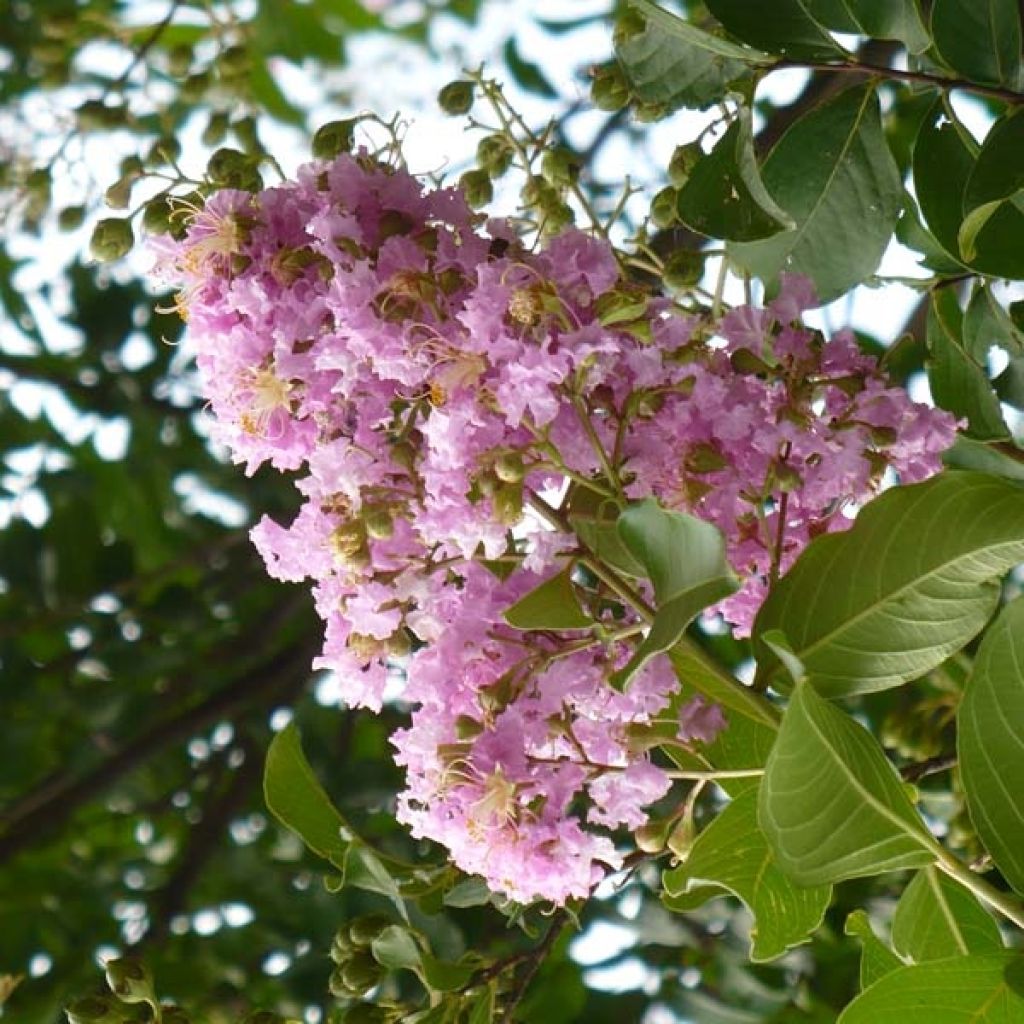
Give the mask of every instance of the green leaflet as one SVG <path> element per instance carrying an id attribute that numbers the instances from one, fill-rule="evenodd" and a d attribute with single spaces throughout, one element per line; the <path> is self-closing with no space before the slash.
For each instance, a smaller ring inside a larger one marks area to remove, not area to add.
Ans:
<path id="1" fill-rule="evenodd" d="M 1024 709 L 1024 600 L 1018 599 L 1007 605 L 981 641 L 958 713 L 958 750 L 961 775 L 974 827 L 1005 878 L 1019 892 L 1024 892 Z"/>
<path id="2" fill-rule="evenodd" d="M 831 898 L 831 886 L 824 885 L 808 888 L 796 886 L 777 866 L 771 849 L 757 822 L 757 791 L 749 788 L 730 802 L 697 838 L 686 861 L 663 874 L 664 902 L 670 909 L 686 910 L 695 905 L 692 895 L 700 902 L 724 888 L 745 902 L 756 918 L 751 933 L 751 959 L 756 961 L 770 960 L 782 955 L 788 948 L 806 941 L 811 932 L 820 925 Z"/>
<path id="3" fill-rule="evenodd" d="M 889 688 L 928 672 L 980 631 L 994 611 L 1000 595 L 999 577 L 1024 559 L 1024 491 L 1018 485 L 980 473 L 948 471 L 921 484 L 893 488 L 865 506 L 849 531 L 816 538 L 772 591 L 759 613 L 753 630 L 760 668 L 778 687 L 787 685 L 776 656 L 758 638 L 773 628 L 783 632 L 821 694 L 837 696 Z"/>
<path id="4" fill-rule="evenodd" d="M 729 254 L 737 264 L 769 283 L 783 270 L 804 274 L 813 279 L 820 301 L 827 302 L 864 280 L 875 270 L 892 235 L 903 201 L 903 190 L 898 171 L 883 134 L 877 97 L 872 86 L 858 86 L 826 101 L 796 121 L 773 148 L 762 168 L 763 183 L 777 204 L 795 220 L 797 227 L 757 242 L 729 244 Z"/>
<path id="5" fill-rule="evenodd" d="M 782 870 L 798 885 L 822 885 L 850 878 L 928 864 L 935 860 L 935 843 L 909 799 L 897 775 L 873 736 L 846 714 L 815 693 L 811 682 L 797 684 L 761 781 L 758 819 Z"/>

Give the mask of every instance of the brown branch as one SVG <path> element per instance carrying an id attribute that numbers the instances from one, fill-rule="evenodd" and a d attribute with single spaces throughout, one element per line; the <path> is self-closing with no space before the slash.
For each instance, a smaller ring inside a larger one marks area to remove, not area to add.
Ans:
<path id="1" fill-rule="evenodd" d="M 944 772 L 957 764 L 957 758 L 955 754 L 936 756 L 917 763 L 906 765 L 900 771 L 901 778 L 908 782 L 915 782 L 925 777 Z"/>
<path id="2" fill-rule="evenodd" d="M 64 824 L 81 805 L 95 798 L 123 776 L 169 746 L 187 739 L 214 722 L 297 695 L 309 677 L 309 666 L 315 651 L 313 644 L 307 641 L 294 644 L 277 653 L 256 670 L 239 678 L 202 701 L 169 718 L 156 722 L 127 742 L 95 768 L 78 778 L 68 775 L 48 780 L 20 800 L 0 818 L 0 865 L 25 848 L 35 844 Z"/>
<path id="3" fill-rule="evenodd" d="M 563 931 L 568 921 L 567 913 L 563 910 L 556 913 L 542 941 L 522 958 L 521 962 L 525 964 L 525 968 L 511 992 L 506 1003 L 502 1019 L 508 1024 L 513 1021 L 516 1008 L 525 995 L 542 962 Z"/>

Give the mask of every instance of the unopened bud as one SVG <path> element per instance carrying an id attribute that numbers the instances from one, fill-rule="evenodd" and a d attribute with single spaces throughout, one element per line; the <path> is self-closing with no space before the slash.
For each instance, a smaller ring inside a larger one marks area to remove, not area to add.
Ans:
<path id="1" fill-rule="evenodd" d="M 665 848 L 667 837 L 672 821 L 661 820 L 649 820 L 635 832 L 635 840 L 639 849 L 647 853 L 654 854 L 658 853 Z"/>
<path id="2" fill-rule="evenodd" d="M 678 193 L 676 189 L 671 186 L 667 186 L 658 192 L 651 201 L 650 218 L 655 226 L 662 229 L 667 229 L 677 222 L 677 207 Z"/>
<path id="3" fill-rule="evenodd" d="M 613 45 L 618 48 L 631 39 L 645 31 L 647 26 L 646 20 L 640 12 L 633 8 L 627 8 L 621 16 L 616 20 L 613 30 Z"/>
<path id="4" fill-rule="evenodd" d="M 120 1024 L 123 1020 L 123 1013 L 124 1007 L 112 998 L 105 996 L 91 996 L 77 1000 L 64 1009 L 69 1024 Z"/>
<path id="5" fill-rule="evenodd" d="M 249 53 L 243 46 L 233 46 L 224 50 L 219 56 L 217 62 L 221 72 L 230 76 L 245 73 L 251 67 L 251 58 Z"/>
<path id="6" fill-rule="evenodd" d="M 463 174 L 459 180 L 459 188 L 463 193 L 467 203 L 472 209 L 477 210 L 487 205 L 493 199 L 493 188 L 490 177 L 487 172 L 481 169 L 474 169 Z"/>
<path id="7" fill-rule="evenodd" d="M 208 70 L 192 74 L 185 78 L 180 88 L 180 95 L 182 100 L 187 103 L 191 103 L 201 100 L 212 84 L 212 80 Z"/>
<path id="8" fill-rule="evenodd" d="M 698 143 L 690 143 L 683 145 L 677 146 L 673 153 L 668 166 L 668 177 L 671 184 L 677 188 L 682 188 L 686 183 L 694 166 L 704 153 Z"/>
<path id="9" fill-rule="evenodd" d="M 444 86 L 438 94 L 438 103 L 444 113 L 450 116 L 460 116 L 468 113 L 474 103 L 474 84 L 467 80 L 455 80 Z"/>
<path id="10" fill-rule="evenodd" d="M 630 98 L 630 91 L 628 83 L 622 70 L 616 63 L 599 69 L 595 72 L 591 87 L 591 100 L 597 109 L 607 112 L 615 112 L 626 106 Z"/>
<path id="11" fill-rule="evenodd" d="M 159 234 L 166 233 L 171 225 L 171 215 L 172 209 L 167 196 L 158 196 L 146 203 L 143 212 L 142 224 L 145 231 L 150 234 Z"/>
<path id="12" fill-rule="evenodd" d="M 329 160 L 333 159 L 341 154 L 350 152 L 354 144 L 354 132 L 358 119 L 345 119 L 329 122 L 321 126 L 314 135 L 312 142 L 312 153 L 314 158 Z"/>
<path id="13" fill-rule="evenodd" d="M 541 172 L 544 178 L 553 186 L 559 188 L 565 187 L 574 183 L 579 175 L 580 166 L 578 157 L 566 149 L 560 148 L 545 150 L 541 163 Z"/>
<path id="14" fill-rule="evenodd" d="M 61 210 L 58 215 L 58 226 L 61 231 L 73 231 L 80 227 L 84 223 L 86 212 L 84 206 L 71 206 Z"/>
<path id="15" fill-rule="evenodd" d="M 689 856 L 697 836 L 697 832 L 691 807 L 679 820 L 667 836 L 666 845 L 681 862 Z"/>
<path id="16" fill-rule="evenodd" d="M 705 256 L 702 252 L 686 249 L 679 249 L 672 253 L 665 264 L 663 272 L 663 279 L 666 286 L 674 290 L 682 290 L 691 288 L 698 284 L 703 276 Z"/>
<path id="17" fill-rule="evenodd" d="M 494 463 L 494 472 L 498 479 L 504 483 L 514 484 L 522 481 L 525 476 L 525 468 L 522 456 L 518 451 L 500 454 Z"/>
<path id="18" fill-rule="evenodd" d="M 476 156 L 478 164 L 486 171 L 491 178 L 498 178 L 505 174 L 510 167 L 513 159 L 514 149 L 509 139 L 499 133 L 482 138 L 478 144 Z"/>
<path id="19" fill-rule="evenodd" d="M 524 506 L 523 499 L 523 488 L 521 482 L 516 484 L 503 484 L 498 487 L 492 497 L 492 503 L 497 520 L 503 525 L 511 527 L 518 523 L 522 519 Z"/>
<path id="20" fill-rule="evenodd" d="M 109 262 L 125 256 L 131 249 L 134 243 L 134 234 L 130 223 L 127 219 L 117 218 L 104 218 L 97 223 L 91 236 L 90 249 L 94 258 L 101 262 Z"/>
<path id="21" fill-rule="evenodd" d="M 342 1018 L 343 1024 L 386 1024 L 395 1019 L 388 1010 L 376 1004 L 362 1002 L 349 1007 Z"/>
<path id="22" fill-rule="evenodd" d="M 355 995 L 362 995 L 378 984 L 383 977 L 385 972 L 383 967 L 379 964 L 367 953 L 358 953 L 339 968 L 342 982 L 349 993 Z"/>
<path id="23" fill-rule="evenodd" d="M 210 116 L 201 136 L 202 143 L 207 146 L 218 146 L 223 142 L 226 136 L 229 124 L 228 115 L 222 111 L 214 111 Z"/>
<path id="24" fill-rule="evenodd" d="M 182 43 L 174 46 L 167 52 L 168 69 L 173 76 L 180 77 L 187 75 L 191 67 L 193 58 L 193 51 L 190 45 Z"/>
<path id="25" fill-rule="evenodd" d="M 356 918 L 348 926 L 348 936 L 353 945 L 359 947 L 368 947 L 380 934 L 386 928 L 390 927 L 394 922 L 384 914 L 370 914 Z"/>
<path id="26" fill-rule="evenodd" d="M 120 210 L 127 209 L 130 204 L 132 189 L 136 179 L 132 177 L 123 177 L 108 188 L 105 193 L 105 202 L 111 209 Z"/>
<path id="27" fill-rule="evenodd" d="M 113 993 L 125 1003 L 154 1002 L 153 978 L 148 966 L 136 957 L 123 957 L 107 960 L 104 967 L 107 982 Z"/>

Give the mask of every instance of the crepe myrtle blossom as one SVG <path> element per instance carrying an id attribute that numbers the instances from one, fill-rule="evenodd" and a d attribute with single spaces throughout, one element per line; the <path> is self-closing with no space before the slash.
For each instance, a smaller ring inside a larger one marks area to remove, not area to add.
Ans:
<path id="1" fill-rule="evenodd" d="M 290 526 L 264 518 L 251 533 L 271 575 L 286 581 L 310 580 L 326 638 L 317 666 L 336 672 L 349 704 L 380 710 L 386 683 L 400 671 L 412 718 L 394 737 L 397 758 L 408 774 L 397 812 L 414 834 L 444 843 L 456 864 L 517 901 L 581 898 L 622 859 L 615 830 L 639 828 L 672 781 L 650 756 L 650 734 L 689 747 L 712 742 L 726 722 L 718 707 L 679 700 L 679 684 L 666 657 L 654 658 L 620 691 L 608 683 L 643 631 L 634 614 L 595 584 L 579 583 L 579 598 L 596 624 L 591 629 L 519 631 L 506 624 L 504 610 L 573 560 L 580 546 L 563 515 L 547 516 L 559 529 L 530 514 L 560 488 L 619 504 L 653 495 L 667 508 L 694 513 L 719 527 L 743 587 L 716 608 L 739 634 L 747 633 L 767 589 L 815 535 L 848 526 L 846 511 L 871 497 L 888 471 L 913 481 L 934 473 L 956 427 L 949 415 L 912 402 L 843 331 L 828 340 L 799 320 L 813 299 L 806 280 L 784 276 L 779 296 L 764 308 L 744 306 L 717 318 L 687 314 L 624 278 L 611 245 L 572 228 L 530 251 L 504 221 L 481 222 L 456 189 L 430 187 L 405 170 L 361 153 L 301 167 L 296 180 L 254 194 L 223 189 L 189 214 L 186 229 L 154 241 L 160 274 L 178 288 L 216 436 L 250 475 L 264 464 L 295 473 L 304 504 Z"/>

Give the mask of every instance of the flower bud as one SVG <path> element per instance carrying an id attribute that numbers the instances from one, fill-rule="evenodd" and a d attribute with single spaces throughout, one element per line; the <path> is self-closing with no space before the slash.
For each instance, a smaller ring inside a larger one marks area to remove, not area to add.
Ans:
<path id="1" fill-rule="evenodd" d="M 490 177 L 486 171 L 479 169 L 474 169 L 463 174 L 459 180 L 459 188 L 463 193 L 467 203 L 472 209 L 477 210 L 487 205 L 493 199 L 493 188 Z"/>
<path id="2" fill-rule="evenodd" d="M 690 143 L 678 146 L 674 150 L 668 166 L 668 177 L 671 184 L 677 188 L 682 188 L 686 183 L 694 166 L 704 153 L 698 143 Z"/>
<path id="3" fill-rule="evenodd" d="M 105 199 L 106 205 L 115 210 L 123 210 L 129 208 L 132 189 L 136 179 L 129 176 L 121 178 L 107 189 L 105 193 Z"/>
<path id="4" fill-rule="evenodd" d="M 58 215 L 58 226 L 61 231 L 72 231 L 82 226 L 85 219 L 86 212 L 84 206 L 71 206 L 61 210 Z"/>
<path id="5" fill-rule="evenodd" d="M 223 142 L 226 136 L 229 124 L 228 115 L 222 111 L 214 111 L 210 116 L 201 136 L 202 143 L 207 146 L 218 146 Z"/>
<path id="6" fill-rule="evenodd" d="M 318 159 L 331 160 L 343 153 L 351 152 L 354 144 L 354 131 L 359 119 L 352 118 L 325 123 L 319 128 L 314 135 L 312 142 L 312 155 Z"/>
<path id="7" fill-rule="evenodd" d="M 172 209 L 168 197 L 163 194 L 147 202 L 143 210 L 142 224 L 145 231 L 150 234 L 162 234 L 169 231 L 171 224 L 171 215 Z"/>
<path id="8" fill-rule="evenodd" d="M 524 506 L 523 499 L 523 488 L 521 482 L 513 484 L 501 484 L 496 490 L 492 497 L 492 502 L 496 518 L 502 525 L 512 527 L 522 519 Z"/>
<path id="9" fill-rule="evenodd" d="M 91 996 L 76 1000 L 64 1009 L 69 1024 L 122 1024 L 124 1017 L 124 1006 L 114 999 L 106 996 Z"/>
<path id="10" fill-rule="evenodd" d="M 691 447 L 684 459 L 684 467 L 688 472 L 700 474 L 714 472 L 722 469 L 729 465 L 728 461 L 715 445 L 709 442 L 701 442 Z"/>
<path id="11" fill-rule="evenodd" d="M 455 80 L 444 86 L 438 94 L 438 103 L 444 113 L 450 116 L 460 116 L 468 113 L 474 103 L 474 84 L 467 80 Z"/>
<path id="12" fill-rule="evenodd" d="M 498 178 L 505 174 L 511 166 L 514 154 L 513 144 L 502 134 L 493 134 L 485 137 L 478 142 L 476 157 L 481 168 L 486 171 L 491 178 Z"/>
<path id="13" fill-rule="evenodd" d="M 116 996 L 125 1003 L 154 1002 L 153 978 L 149 967 L 136 957 L 122 957 L 108 960 L 104 966 L 107 983 Z"/>
<path id="14" fill-rule="evenodd" d="M 369 947 L 385 928 L 392 926 L 393 922 L 388 916 L 381 914 L 368 914 L 354 919 L 348 926 L 348 936 L 352 944 L 357 947 Z"/>
<path id="15" fill-rule="evenodd" d="M 697 832 L 691 805 L 667 836 L 666 845 L 672 852 L 678 860 L 683 861 L 689 856 L 697 836 Z"/>
<path id="16" fill-rule="evenodd" d="M 501 482 L 512 484 L 521 482 L 525 476 L 525 468 L 522 456 L 519 452 L 508 452 L 498 456 L 494 463 L 494 473 Z"/>
<path id="17" fill-rule="evenodd" d="M 343 1024 L 385 1024 L 394 1019 L 389 1011 L 383 1007 L 370 1003 L 362 1002 L 349 1007 L 342 1018 Z"/>
<path id="18" fill-rule="evenodd" d="M 670 109 L 667 104 L 660 102 L 639 102 L 634 105 L 633 112 L 634 119 L 638 122 L 643 123 L 652 123 L 663 119 L 670 113 Z"/>
<path id="19" fill-rule="evenodd" d="M 129 220 L 121 218 L 103 218 L 96 224 L 90 242 L 90 249 L 93 257 L 99 262 L 110 262 L 125 256 L 131 249 L 134 243 L 134 234 Z"/>
<path id="20" fill-rule="evenodd" d="M 207 164 L 206 173 L 213 181 L 219 184 L 225 182 L 245 169 L 252 159 L 240 151 L 229 147 L 221 147 L 214 152 Z"/>
<path id="21" fill-rule="evenodd" d="M 666 286 L 674 290 L 684 290 L 697 285 L 703 276 L 705 256 L 701 252 L 688 249 L 677 249 L 666 261 L 663 272 L 663 279 Z"/>
<path id="22" fill-rule="evenodd" d="M 146 156 L 145 161 L 146 165 L 152 167 L 164 166 L 177 161 L 181 154 L 181 143 L 173 136 L 164 136 L 156 140 Z"/>
<path id="23" fill-rule="evenodd" d="M 613 45 L 617 49 L 630 40 L 645 31 L 647 26 L 646 20 L 640 12 L 634 8 L 627 8 L 621 16 L 616 20 L 613 30 Z"/>
<path id="24" fill-rule="evenodd" d="M 671 186 L 667 186 L 658 192 L 652 200 L 650 210 L 650 218 L 656 227 L 663 229 L 667 229 L 677 222 L 677 207 L 678 193 L 676 189 Z"/>
<path id="25" fill-rule="evenodd" d="M 649 820 L 635 832 L 635 840 L 638 848 L 646 853 L 657 854 L 665 848 L 668 833 L 672 823 L 671 819 Z"/>
<path id="26" fill-rule="evenodd" d="M 229 76 L 233 76 L 245 73 L 251 68 L 251 58 L 249 52 L 243 46 L 233 46 L 224 50 L 217 58 L 217 64 L 222 73 Z"/>
<path id="27" fill-rule="evenodd" d="M 591 85 L 591 100 L 597 109 L 607 112 L 615 112 L 626 106 L 630 98 L 630 89 L 624 74 L 616 63 L 596 70 Z"/>
<path id="28" fill-rule="evenodd" d="M 363 518 L 367 535 L 370 539 L 379 540 L 389 539 L 394 533 L 394 525 L 391 513 L 386 505 L 374 505 L 365 507 L 363 514 Z"/>
<path id="29" fill-rule="evenodd" d="M 578 178 L 580 167 L 579 161 L 575 154 L 563 148 L 548 149 L 543 155 L 541 163 L 541 174 L 553 187 L 560 188 L 566 187 L 574 183 Z"/>
<path id="30" fill-rule="evenodd" d="M 212 80 L 208 70 L 192 74 L 185 78 L 180 88 L 180 95 L 182 100 L 187 103 L 193 103 L 202 100 L 205 94 L 212 84 Z"/>
<path id="31" fill-rule="evenodd" d="M 377 985 L 383 977 L 385 972 L 384 968 L 374 960 L 370 953 L 357 953 L 349 960 L 338 968 L 335 974 L 340 972 L 341 980 L 347 992 L 353 995 L 362 995 Z"/>

